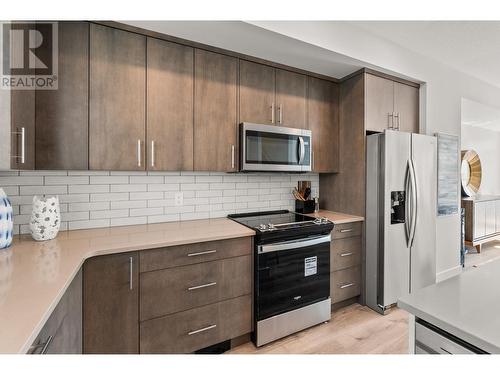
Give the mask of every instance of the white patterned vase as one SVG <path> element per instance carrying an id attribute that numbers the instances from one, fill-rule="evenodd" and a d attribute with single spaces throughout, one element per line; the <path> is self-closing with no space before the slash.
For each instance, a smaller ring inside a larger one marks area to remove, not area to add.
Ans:
<path id="1" fill-rule="evenodd" d="M 12 242 L 13 234 L 13 213 L 12 206 L 8 198 L 3 189 L 0 188 L 0 249 L 6 248 L 10 246 Z"/>
<path id="2" fill-rule="evenodd" d="M 43 241 L 55 238 L 60 228 L 60 216 L 59 197 L 49 197 L 41 196 L 43 197 L 34 196 L 32 212 L 30 222 L 30 229 L 33 239 L 37 241 Z"/>

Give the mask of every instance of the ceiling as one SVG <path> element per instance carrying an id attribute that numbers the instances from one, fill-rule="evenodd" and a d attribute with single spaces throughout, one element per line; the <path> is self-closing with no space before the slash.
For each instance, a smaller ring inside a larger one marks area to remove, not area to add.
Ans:
<path id="1" fill-rule="evenodd" d="M 378 36 L 405 47 L 417 53 L 429 57 L 467 74 L 496 86 L 500 88 L 500 22 L 496 21 L 352 21 L 351 24 L 358 26 Z"/>
<path id="2" fill-rule="evenodd" d="M 242 21 L 122 21 L 122 23 L 165 34 L 237 52 L 313 72 L 337 78 L 341 78 L 365 66 L 362 62 L 326 49 L 303 42 Z"/>

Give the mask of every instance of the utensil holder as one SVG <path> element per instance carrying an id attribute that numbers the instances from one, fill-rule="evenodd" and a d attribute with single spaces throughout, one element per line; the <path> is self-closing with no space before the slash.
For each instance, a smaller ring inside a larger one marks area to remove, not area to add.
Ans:
<path id="1" fill-rule="evenodd" d="M 315 209 L 315 204 L 314 200 L 305 200 L 307 201 L 296 200 L 295 203 L 295 210 L 297 213 L 301 213 L 305 214 L 314 213 Z"/>

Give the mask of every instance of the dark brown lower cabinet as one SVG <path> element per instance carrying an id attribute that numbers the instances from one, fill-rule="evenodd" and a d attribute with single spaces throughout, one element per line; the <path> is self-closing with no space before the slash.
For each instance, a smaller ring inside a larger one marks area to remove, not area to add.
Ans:
<path id="1" fill-rule="evenodd" d="M 139 353 L 139 323 L 138 308 L 139 296 L 138 279 L 139 273 L 138 256 L 135 252 L 95 257 L 87 260 L 83 267 L 83 352 L 87 354 L 130 354 Z"/>
<path id="2" fill-rule="evenodd" d="M 37 337 L 28 351 L 29 354 L 82 354 L 82 273 L 80 270 L 68 288 Z"/>
<path id="3" fill-rule="evenodd" d="M 141 323 L 140 334 L 140 342 L 141 354 L 170 353 L 190 353 L 197 350 L 251 332 L 251 294 L 225 301 L 146 321 Z"/>

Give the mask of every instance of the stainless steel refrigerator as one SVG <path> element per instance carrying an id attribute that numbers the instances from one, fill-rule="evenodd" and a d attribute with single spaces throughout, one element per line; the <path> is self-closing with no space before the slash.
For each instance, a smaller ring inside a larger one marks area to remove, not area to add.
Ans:
<path id="1" fill-rule="evenodd" d="M 399 297 L 421 288 L 436 283 L 436 223 L 437 177 L 437 141 L 435 137 L 388 130 L 384 133 L 367 136 L 367 178 L 366 201 L 366 281 L 365 288 L 367 305 L 374 310 L 381 313 L 396 303 Z"/>

